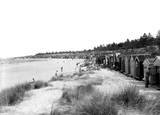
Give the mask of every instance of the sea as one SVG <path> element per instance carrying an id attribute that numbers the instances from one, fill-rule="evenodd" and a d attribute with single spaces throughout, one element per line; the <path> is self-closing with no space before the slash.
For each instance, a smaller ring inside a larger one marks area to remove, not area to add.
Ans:
<path id="1" fill-rule="evenodd" d="M 31 82 L 34 77 L 35 81 L 38 80 L 49 81 L 54 75 L 55 77 L 56 70 L 58 75 L 65 73 L 65 74 L 69 74 L 74 72 L 78 70 L 77 66 L 75 65 L 78 63 L 83 63 L 84 61 L 84 59 L 43 59 L 25 60 L 20 59 L 18 60 L 10 60 L 5 62 L 1 62 L 0 65 L 0 91 L 3 89 L 11 87 L 21 83 L 27 82 Z M 63 67 L 63 71 L 61 71 L 61 67 Z"/>

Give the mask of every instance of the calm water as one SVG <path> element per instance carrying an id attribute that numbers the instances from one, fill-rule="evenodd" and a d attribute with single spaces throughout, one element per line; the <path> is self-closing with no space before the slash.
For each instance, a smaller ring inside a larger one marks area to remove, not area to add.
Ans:
<path id="1" fill-rule="evenodd" d="M 47 60 L 37 61 L 27 62 L 17 63 L 5 64 L 1 64 L 0 67 L 0 90 L 1 90 L 8 87 L 14 86 L 15 84 L 22 83 L 26 81 L 32 81 L 32 77 L 33 78 L 36 80 L 41 80 L 46 81 L 50 80 L 52 76 L 54 76 L 56 71 L 58 70 L 58 74 L 62 73 L 61 72 L 61 67 L 63 67 L 63 73 L 67 73 L 75 71 L 77 61 L 78 62 L 83 62 L 83 60 L 81 59 L 73 59 L 75 60 L 69 59 L 49 59 Z"/>

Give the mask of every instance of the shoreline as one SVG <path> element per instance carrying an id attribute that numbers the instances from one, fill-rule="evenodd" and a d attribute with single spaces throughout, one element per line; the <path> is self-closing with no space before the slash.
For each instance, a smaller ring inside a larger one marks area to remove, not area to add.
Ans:
<path id="1" fill-rule="evenodd" d="M 13 61 L 11 64 L 4 64 L 0 66 L 0 86 L 1 87 L 0 90 L 8 87 L 13 86 L 16 84 L 18 84 L 24 82 L 28 82 L 32 81 L 32 77 L 33 78 L 36 80 L 48 81 L 51 77 L 55 76 L 56 71 L 58 70 L 58 74 L 61 74 L 61 68 L 63 65 L 63 73 L 69 73 L 75 71 L 76 65 L 76 63 L 80 62 L 82 63 L 85 61 L 81 59 L 73 59 L 75 60 L 69 59 L 38 59 L 33 60 L 10 60 Z"/>

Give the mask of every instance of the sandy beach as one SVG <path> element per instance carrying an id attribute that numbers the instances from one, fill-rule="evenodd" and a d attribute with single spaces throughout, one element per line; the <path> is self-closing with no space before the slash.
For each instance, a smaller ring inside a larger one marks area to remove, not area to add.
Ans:
<path id="1" fill-rule="evenodd" d="M 110 94 L 117 92 L 118 92 L 121 87 L 125 87 L 132 84 L 138 86 L 140 89 L 140 94 L 148 95 L 147 96 L 148 99 L 154 99 L 156 95 L 159 95 L 160 93 L 159 91 L 154 89 L 155 88 L 151 88 L 145 89 L 143 81 L 138 81 L 132 78 L 126 76 L 116 71 L 113 71 L 106 68 L 107 69 L 93 70 L 91 71 L 93 72 L 88 72 L 80 77 L 78 76 L 70 77 L 64 80 L 59 81 L 55 81 L 49 82 L 49 86 L 44 88 L 33 90 L 26 92 L 26 96 L 23 101 L 18 104 L 14 106 L 5 106 L 1 108 L 1 115 L 49 115 L 51 111 L 51 109 L 57 108 L 57 105 L 58 101 L 62 95 L 64 87 L 65 88 L 72 88 L 86 83 L 89 82 L 99 81 L 101 83 L 95 86 L 95 87 L 101 91 L 102 92 Z M 66 62 L 72 64 L 69 66 L 67 66 L 71 68 L 66 68 L 65 73 L 69 73 L 67 74 L 71 76 L 75 73 L 75 63 L 80 62 L 82 62 L 82 60 L 65 60 Z M 54 73 L 55 72 L 47 73 L 49 71 L 46 71 L 45 75 L 45 79 L 44 79 L 42 74 L 42 80 L 48 80 Z M 123 114 L 119 114 L 122 115 L 141 115 L 136 112 L 136 111 Z M 52 63 L 56 64 L 55 62 L 49 61 L 51 62 L 46 61 L 42 62 L 39 63 L 51 64 L 49 63 L 53 62 Z M 59 63 L 63 63 L 63 61 L 59 59 Z M 86 70 L 85 66 L 83 69 Z M 49 64 L 48 66 L 50 69 Z"/>
<path id="2" fill-rule="evenodd" d="M 59 75 L 60 73 L 61 75 L 61 67 L 63 67 L 63 73 L 68 73 L 76 71 L 76 63 L 82 63 L 83 61 L 83 59 L 73 59 L 75 60 L 69 59 L 38 59 L 26 60 L 21 59 L 17 60 L 11 60 L 3 61 L 3 64 L 0 65 L 0 90 L 13 86 L 20 83 L 33 81 L 32 80 L 33 77 L 36 80 L 41 80 L 46 81 L 50 80 L 55 74 L 57 70 Z"/>

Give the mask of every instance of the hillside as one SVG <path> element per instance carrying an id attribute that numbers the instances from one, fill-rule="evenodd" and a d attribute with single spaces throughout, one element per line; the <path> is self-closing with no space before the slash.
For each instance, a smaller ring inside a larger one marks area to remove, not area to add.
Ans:
<path id="1" fill-rule="evenodd" d="M 131 49 L 127 49 L 117 50 L 114 52 L 119 52 L 123 54 L 147 54 L 160 55 L 160 50 L 158 46 L 146 46 L 148 47 L 139 48 Z"/>

